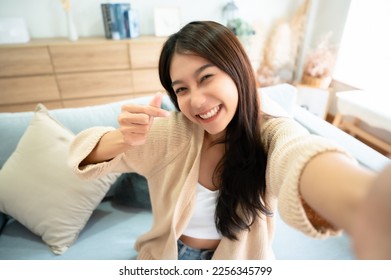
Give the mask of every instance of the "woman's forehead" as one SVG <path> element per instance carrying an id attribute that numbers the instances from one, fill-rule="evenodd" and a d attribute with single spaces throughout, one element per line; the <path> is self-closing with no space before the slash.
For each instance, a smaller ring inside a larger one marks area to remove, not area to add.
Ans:
<path id="1" fill-rule="evenodd" d="M 182 74 L 194 72 L 204 65 L 213 65 L 210 61 L 205 58 L 198 55 L 190 54 L 179 54 L 175 53 L 173 57 L 171 62 L 170 69 L 170 75 L 173 79 L 175 75 L 176 76 L 180 76 Z"/>

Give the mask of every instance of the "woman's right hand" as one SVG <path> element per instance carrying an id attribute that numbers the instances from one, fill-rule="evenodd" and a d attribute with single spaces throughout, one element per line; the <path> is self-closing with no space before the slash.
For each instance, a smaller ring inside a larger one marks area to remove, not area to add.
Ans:
<path id="1" fill-rule="evenodd" d="M 113 130 L 103 135 L 97 144 L 87 157 L 82 161 L 81 166 L 98 163 L 109 160 L 126 151 L 131 146 L 143 145 L 146 141 L 148 133 L 152 124 L 154 117 L 165 117 L 169 116 L 169 112 L 160 108 L 162 100 L 162 94 L 158 93 L 153 98 L 149 105 L 128 104 L 123 106 L 120 114 L 118 118 L 119 125 L 119 129 Z"/>
<path id="2" fill-rule="evenodd" d="M 154 117 L 169 117 L 170 112 L 160 108 L 162 101 L 163 94 L 157 93 L 151 101 L 149 105 L 129 104 L 122 106 L 121 112 L 118 118 L 119 128 L 123 138 L 124 143 L 130 146 L 134 146 L 143 145 L 146 141 L 148 133 L 152 125 Z"/>

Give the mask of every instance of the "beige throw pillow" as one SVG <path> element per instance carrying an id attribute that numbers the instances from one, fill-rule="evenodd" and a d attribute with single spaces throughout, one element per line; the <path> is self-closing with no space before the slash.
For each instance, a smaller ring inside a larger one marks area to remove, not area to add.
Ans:
<path id="1" fill-rule="evenodd" d="M 0 211 L 11 216 L 37 235 L 41 236 L 42 240 L 48 245 L 53 253 L 62 254 L 73 244 L 94 210 L 102 200 L 112 183 L 118 178 L 117 174 L 110 175 L 98 180 L 84 181 L 78 178 L 67 165 L 68 150 L 70 143 L 74 138 L 74 134 L 51 117 L 43 105 L 38 105 L 34 116 L 29 126 L 20 140 L 16 149 L 0 171 Z"/>

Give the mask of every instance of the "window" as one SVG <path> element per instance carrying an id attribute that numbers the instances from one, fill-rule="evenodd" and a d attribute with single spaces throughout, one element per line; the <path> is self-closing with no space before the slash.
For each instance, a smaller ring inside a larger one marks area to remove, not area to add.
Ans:
<path id="1" fill-rule="evenodd" d="M 391 19 L 391 1 L 387 0 L 352 0 L 350 6 L 345 26 L 343 36 L 339 48 L 338 57 L 333 76 L 334 79 L 357 88 L 367 90 L 372 94 L 387 96 L 391 101 L 391 37 L 390 33 Z"/>

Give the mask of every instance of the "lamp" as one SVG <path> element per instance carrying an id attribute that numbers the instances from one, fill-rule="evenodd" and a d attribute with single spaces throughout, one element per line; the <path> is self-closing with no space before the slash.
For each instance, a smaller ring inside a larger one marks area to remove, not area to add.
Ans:
<path id="1" fill-rule="evenodd" d="M 238 19 L 239 17 L 239 10 L 237 6 L 234 1 L 235 0 L 232 0 L 226 4 L 223 8 L 223 21 L 226 26 L 231 20 Z"/>

